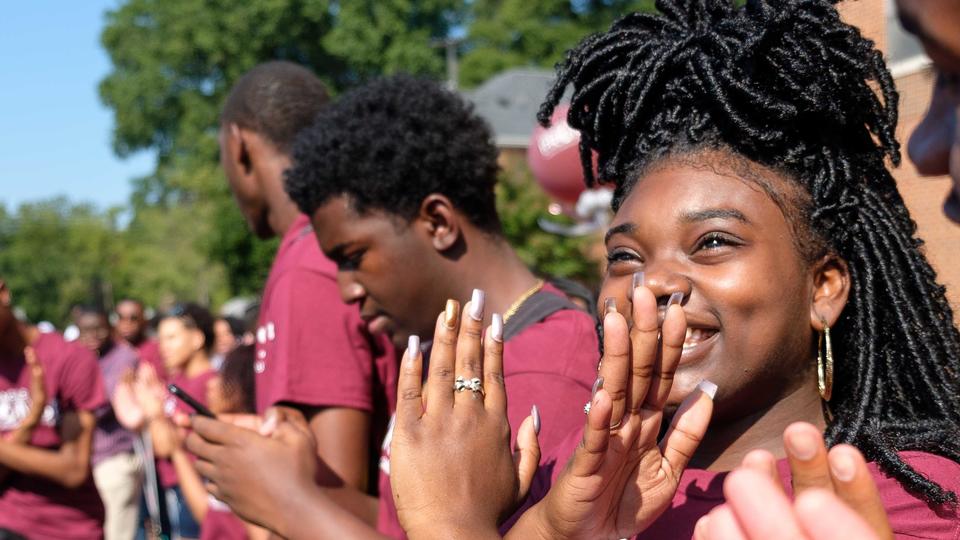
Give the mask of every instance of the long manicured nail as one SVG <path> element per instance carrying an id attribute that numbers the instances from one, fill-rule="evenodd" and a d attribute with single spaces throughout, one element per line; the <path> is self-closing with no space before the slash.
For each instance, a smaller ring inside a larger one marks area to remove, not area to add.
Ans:
<path id="1" fill-rule="evenodd" d="M 410 361 L 414 360 L 420 352 L 420 340 L 419 336 L 415 335 L 409 335 L 408 341 L 407 356 Z"/>
<path id="2" fill-rule="evenodd" d="M 699 389 L 713 400 L 715 397 L 718 387 L 716 384 L 708 380 L 702 380 L 698 385 L 698 389 Z"/>
<path id="3" fill-rule="evenodd" d="M 596 392 L 603 387 L 604 379 L 602 376 L 596 379 L 593 385 L 591 393 L 591 399 L 596 396 Z"/>
<path id="4" fill-rule="evenodd" d="M 539 435 L 541 428 L 541 419 L 538 407 L 534 404 L 531 410 L 531 415 L 533 418 L 533 422 L 535 433 Z"/>
<path id="5" fill-rule="evenodd" d="M 849 482 L 853 480 L 856 470 L 856 465 L 851 456 L 844 452 L 837 452 L 829 458 L 829 464 L 834 477 L 839 480 L 845 482 Z"/>
<path id="6" fill-rule="evenodd" d="M 807 433 L 793 433 L 788 439 L 788 446 L 796 458 L 804 461 L 808 461 L 814 458 L 817 452 L 817 441 Z"/>
<path id="7" fill-rule="evenodd" d="M 452 329 L 456 328 L 460 309 L 459 302 L 453 299 L 448 299 L 445 306 L 444 317 L 444 324 L 447 328 Z"/>
<path id="8" fill-rule="evenodd" d="M 485 295 L 484 291 L 479 289 L 474 289 L 470 303 L 470 308 L 468 313 L 471 318 L 476 321 L 481 321 L 483 318 Z"/>
<path id="9" fill-rule="evenodd" d="M 638 271 L 633 274 L 632 283 L 632 289 L 636 289 L 636 288 L 645 285 L 645 275 L 643 271 Z"/>
<path id="10" fill-rule="evenodd" d="M 617 313 L 616 299 L 611 297 L 605 299 L 605 313 Z"/>
<path id="11" fill-rule="evenodd" d="M 258 430 L 259 434 L 263 436 L 268 437 L 273 433 L 277 426 L 278 422 L 277 414 L 273 411 L 267 413 L 266 417 L 263 422 L 260 426 Z"/>
<path id="12" fill-rule="evenodd" d="M 684 297 L 684 294 L 681 292 L 673 292 L 669 298 L 667 304 L 667 309 L 672 305 L 676 304 L 681 305 Z"/>
<path id="13" fill-rule="evenodd" d="M 490 329 L 492 339 L 498 342 L 503 342 L 503 323 L 502 316 L 495 312 L 492 316 L 491 331 Z"/>

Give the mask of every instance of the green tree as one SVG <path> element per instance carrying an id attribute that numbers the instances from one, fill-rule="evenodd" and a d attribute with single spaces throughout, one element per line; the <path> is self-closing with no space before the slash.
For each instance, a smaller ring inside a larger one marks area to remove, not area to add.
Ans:
<path id="1" fill-rule="evenodd" d="M 78 303 L 95 302 L 109 294 L 108 284 L 115 280 L 116 261 L 119 248 L 117 222 L 118 209 L 102 213 L 89 205 L 72 205 L 64 197 L 24 204 L 12 216 L 4 209 L 0 214 L 0 274 L 7 282 L 13 293 L 15 304 L 24 309 L 31 320 L 48 320 L 58 323 L 64 322 L 71 306 Z"/>
<path id="2" fill-rule="evenodd" d="M 499 72 L 512 67 L 523 66 L 550 67 L 562 59 L 564 53 L 587 35 L 604 30 L 618 17 L 629 12 L 653 9 L 653 0 L 474 0 L 468 34 L 463 47 L 465 52 L 460 63 L 459 82 L 466 87 L 474 87 Z"/>
<path id="3" fill-rule="evenodd" d="M 562 219 L 555 216 L 549 216 L 547 209 L 550 201 L 544 192 L 538 188 L 529 170 L 524 167 L 516 167 L 503 172 L 500 176 L 497 187 L 497 204 L 505 236 L 516 249 L 522 260 L 541 274 L 575 279 L 588 286 L 598 286 L 600 275 L 600 266 L 591 248 L 597 244 L 597 238 L 591 237 L 570 238 L 560 237 L 542 230 L 537 223 L 539 218 L 548 216 L 552 220 Z"/>

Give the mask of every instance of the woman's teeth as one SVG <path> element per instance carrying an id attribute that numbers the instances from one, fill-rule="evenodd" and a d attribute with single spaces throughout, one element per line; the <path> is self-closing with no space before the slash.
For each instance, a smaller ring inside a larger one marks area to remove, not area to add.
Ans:
<path id="1" fill-rule="evenodd" d="M 700 328 L 691 328 L 687 327 L 685 339 L 683 344 L 683 348 L 686 349 L 694 347 L 713 336 L 716 332 L 716 330 Z"/>

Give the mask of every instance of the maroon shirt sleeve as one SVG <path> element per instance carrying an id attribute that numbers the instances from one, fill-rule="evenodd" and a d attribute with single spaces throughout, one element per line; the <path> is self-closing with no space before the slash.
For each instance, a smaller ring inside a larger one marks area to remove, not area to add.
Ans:
<path id="1" fill-rule="evenodd" d="M 267 387 L 257 390 L 264 393 L 264 400 L 258 399 L 258 404 L 265 402 L 268 406 L 282 401 L 317 407 L 344 407 L 372 411 L 372 389 L 373 367 L 371 344 L 356 307 L 342 303 L 334 278 L 315 271 L 296 267 L 281 276 L 272 292 L 270 313 L 264 323 L 267 328 L 267 342 L 263 344 L 270 373 L 259 379 Z"/>
<path id="2" fill-rule="evenodd" d="M 103 380 L 97 359 L 93 352 L 76 344 L 70 344 L 70 350 L 61 373 L 61 379 L 59 385 L 62 410 L 95 411 L 109 404 L 105 393 Z"/>

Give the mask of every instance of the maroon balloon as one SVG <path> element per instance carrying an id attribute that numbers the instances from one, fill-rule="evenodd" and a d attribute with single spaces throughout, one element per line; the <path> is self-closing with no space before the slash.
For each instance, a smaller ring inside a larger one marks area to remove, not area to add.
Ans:
<path id="1" fill-rule="evenodd" d="M 533 131 L 527 153 L 528 164 L 541 187 L 553 198 L 562 202 L 575 203 L 580 195 L 586 188 L 579 153 L 580 133 L 567 125 L 566 116 L 570 105 L 561 105 L 556 108 L 551 119 L 551 126 L 546 128 L 538 124 Z"/>

